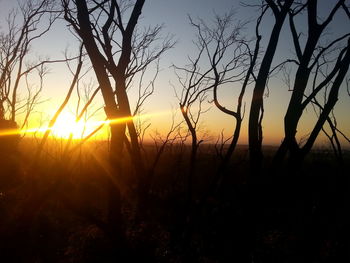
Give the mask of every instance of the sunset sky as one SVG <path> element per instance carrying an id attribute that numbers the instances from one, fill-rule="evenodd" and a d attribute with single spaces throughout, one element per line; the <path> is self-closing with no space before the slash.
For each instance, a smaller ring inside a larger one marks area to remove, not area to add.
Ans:
<path id="1" fill-rule="evenodd" d="M 237 21 L 254 21 L 246 25 L 245 34 L 250 39 L 254 37 L 252 31 L 257 14 L 252 7 L 243 7 L 238 0 L 148 0 L 145 5 L 139 25 L 141 28 L 158 24 L 164 24 L 163 36 L 172 35 L 177 44 L 162 57 L 160 66 L 161 70 L 156 82 L 154 95 L 147 102 L 144 108 L 145 120 L 149 120 L 152 124 L 150 131 L 158 130 L 162 132 L 166 131 L 170 125 L 172 108 L 177 109 L 178 105 L 173 86 L 177 87 L 178 83 L 171 65 L 184 66 L 188 63 L 188 56 L 194 56 L 197 50 L 192 42 L 195 37 L 195 32 L 189 23 L 188 16 L 204 19 L 208 23 L 213 20 L 215 14 L 219 15 L 234 9 Z M 291 93 L 281 80 L 281 76 L 277 75 L 269 81 L 269 96 L 265 99 L 264 130 L 264 144 L 277 144 L 281 141 L 283 134 L 283 118 L 286 111 Z M 44 89 L 41 97 L 44 102 L 37 107 L 37 112 L 32 118 L 33 127 L 45 123 L 56 110 L 67 92 L 72 76 L 67 70 L 66 64 L 50 65 L 50 74 L 46 77 Z M 66 49 L 71 56 L 77 54 L 77 42 L 69 30 L 65 21 L 61 20 L 55 24 L 50 32 L 33 44 L 31 53 L 33 60 L 37 57 L 49 57 L 53 59 L 63 58 L 63 54 Z M 235 125 L 235 121 L 212 106 L 210 111 L 203 115 L 203 131 L 207 130 L 210 138 L 215 141 L 217 136 L 223 128 L 228 136 Z M 339 128 L 349 135 L 350 132 L 350 122 L 349 115 L 350 97 L 347 95 L 345 85 L 339 96 L 339 101 L 336 107 L 336 112 Z M 280 38 L 279 46 L 275 56 L 274 65 L 288 57 L 293 57 L 294 52 L 289 30 L 284 30 Z M 337 19 L 332 22 L 330 34 L 339 35 L 349 30 L 349 22 L 341 10 Z M 315 119 L 315 114 L 311 108 L 306 111 L 298 130 L 299 137 L 306 135 Z M 240 143 L 247 144 L 247 122 L 249 114 L 252 86 L 250 86 L 245 95 L 246 111 Z M 224 89 L 220 95 L 220 97 L 227 107 L 235 106 L 236 98 L 232 90 L 240 87 L 231 86 Z M 4 31 L 4 20 L 9 10 L 15 3 L 11 0 L 0 0 L 0 7 L 1 31 Z M 273 20 L 271 15 L 262 22 L 262 47 L 266 46 Z M 333 5 L 333 1 L 322 0 L 319 7 L 321 16 L 327 13 Z M 84 78 L 83 83 L 93 83 L 93 87 L 97 87 L 97 83 L 92 72 Z M 102 109 L 91 119 L 97 122 L 104 121 L 104 113 Z M 74 113 L 76 106 L 76 94 L 66 111 Z M 100 97 L 95 101 L 95 108 L 103 107 L 103 103 Z M 130 101 L 134 104 L 136 91 L 130 90 Z M 306 21 L 298 21 L 300 29 Z M 288 29 L 287 21 L 284 29 Z M 73 69 L 75 64 L 71 63 Z M 88 60 L 85 65 L 88 67 Z"/>

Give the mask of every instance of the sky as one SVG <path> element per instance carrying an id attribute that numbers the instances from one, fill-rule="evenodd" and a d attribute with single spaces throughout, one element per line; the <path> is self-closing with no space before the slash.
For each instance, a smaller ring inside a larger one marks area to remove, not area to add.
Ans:
<path id="1" fill-rule="evenodd" d="M 253 21 L 258 16 L 253 7 L 242 7 L 241 1 L 233 0 L 148 0 L 145 4 L 139 26 L 144 27 L 160 24 L 164 27 L 162 32 L 163 36 L 172 35 L 177 45 L 162 56 L 160 64 L 161 71 L 156 81 L 154 96 L 150 97 L 145 106 L 144 112 L 148 114 L 148 119 L 152 124 L 150 131 L 158 130 L 162 132 L 166 131 L 170 125 L 171 113 L 172 108 L 177 109 L 178 103 L 174 90 L 179 87 L 172 65 L 185 66 L 188 62 L 188 56 L 194 56 L 197 51 L 193 43 L 195 32 L 189 23 L 188 16 L 202 19 L 210 24 L 216 14 L 221 15 L 231 10 L 235 11 L 235 21 Z M 269 95 L 265 99 L 265 111 L 263 124 L 264 130 L 264 144 L 279 144 L 283 137 L 283 120 L 291 94 L 279 75 L 269 81 Z M 72 76 L 68 72 L 65 64 L 50 65 L 50 72 L 45 81 L 45 86 L 41 96 L 43 102 L 38 108 L 34 123 L 43 122 L 48 119 L 55 111 L 67 92 Z M 60 20 L 54 26 L 50 32 L 33 44 L 31 53 L 33 58 L 48 56 L 52 59 L 62 58 L 65 50 L 72 54 L 77 54 L 77 42 L 69 30 L 65 21 Z M 210 110 L 203 115 L 202 131 L 206 131 L 206 138 L 215 141 L 222 129 L 228 137 L 232 133 L 235 123 L 233 119 L 218 111 L 215 106 L 211 106 Z M 350 99 L 346 92 L 342 92 L 339 97 L 339 102 L 336 107 L 336 113 L 338 117 L 338 125 L 345 133 L 350 134 L 350 121 L 347 115 L 349 109 Z M 274 60 L 275 64 L 287 57 L 293 57 L 293 47 L 286 22 Z M 349 30 L 348 20 L 342 12 L 331 25 L 330 33 L 336 35 Z M 298 130 L 298 134 L 300 138 L 310 132 L 310 124 L 315 121 L 315 115 L 310 107 L 305 114 Z M 247 91 L 245 96 L 246 112 L 241 134 L 240 144 L 247 144 L 247 122 L 249 114 L 252 86 Z M 239 87 L 227 87 L 220 93 L 220 97 L 227 107 L 235 106 L 236 98 L 233 90 Z M 262 47 L 266 46 L 274 18 L 270 15 L 263 20 L 262 33 Z M 0 0 L 0 25 L 3 25 L 4 19 L 8 11 L 15 2 L 10 0 Z M 326 13 L 335 1 L 321 0 L 319 4 L 320 17 Z M 97 87 L 96 81 L 92 73 L 85 78 L 84 83 L 91 83 Z M 248 38 L 252 37 L 253 22 L 246 26 L 245 33 Z M 74 112 L 77 100 L 73 99 L 67 110 Z M 102 110 L 92 119 L 99 121 L 104 119 L 103 112 Z M 102 98 L 97 98 L 94 106 L 99 107 L 103 106 Z M 297 21 L 299 29 L 305 29 L 305 21 Z M 130 94 L 130 100 L 132 105 L 136 94 L 131 89 Z M 325 141 L 321 136 L 320 143 Z M 252 0 L 248 3 L 257 2 Z"/>

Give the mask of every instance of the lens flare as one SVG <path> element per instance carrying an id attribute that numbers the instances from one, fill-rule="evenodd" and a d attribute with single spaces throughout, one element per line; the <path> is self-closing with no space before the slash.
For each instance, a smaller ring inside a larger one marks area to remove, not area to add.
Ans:
<path id="1" fill-rule="evenodd" d="M 94 131 L 98 127 L 103 125 L 101 124 L 107 125 L 114 124 L 148 118 L 167 114 L 171 113 L 168 110 L 163 112 L 158 112 L 147 114 L 142 114 L 134 116 L 125 117 L 100 121 L 85 121 L 81 120 L 78 122 L 75 121 L 75 116 L 72 114 L 66 112 L 61 114 L 60 115 L 57 120 L 53 127 L 37 127 L 26 129 L 10 129 L 0 130 L 0 136 L 21 135 L 31 134 L 35 134 L 39 137 L 43 135 L 47 130 L 50 130 L 50 136 L 57 138 L 68 139 L 71 135 L 73 139 L 82 139 L 89 136 L 90 133 Z"/>

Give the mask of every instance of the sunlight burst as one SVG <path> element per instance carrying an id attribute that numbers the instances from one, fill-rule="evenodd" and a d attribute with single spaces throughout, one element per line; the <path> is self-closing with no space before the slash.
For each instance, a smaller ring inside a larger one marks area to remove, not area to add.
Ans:
<path id="1" fill-rule="evenodd" d="M 94 121 L 90 120 L 86 121 L 81 120 L 78 122 L 76 122 L 76 117 L 72 114 L 68 112 L 64 112 L 60 114 L 52 128 L 44 127 L 35 127 L 20 129 L 0 129 L 0 136 L 21 135 L 30 134 L 34 134 L 39 137 L 49 130 L 50 130 L 49 136 L 59 138 L 68 139 L 72 133 L 72 139 L 81 139 L 87 137 L 89 137 L 97 131 L 104 125 L 108 125 L 142 119 L 153 118 L 162 115 L 167 115 L 171 113 L 168 111 L 161 111 L 147 114 L 143 114 L 131 117 L 126 117 L 107 120 L 101 121 Z"/>
<path id="2" fill-rule="evenodd" d="M 72 133 L 72 135 L 74 139 L 83 138 L 84 136 L 84 131 L 86 127 L 86 124 L 82 120 L 78 122 L 76 122 L 75 117 L 74 115 L 67 112 L 62 112 L 64 113 L 61 113 L 51 130 L 52 134 L 52 136 L 67 139 L 68 139 Z"/>

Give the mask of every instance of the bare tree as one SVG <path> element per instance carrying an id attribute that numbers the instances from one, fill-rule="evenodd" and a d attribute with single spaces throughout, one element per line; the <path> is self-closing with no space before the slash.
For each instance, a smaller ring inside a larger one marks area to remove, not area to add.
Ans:
<path id="1" fill-rule="evenodd" d="M 26 1 L 20 4 L 19 10 L 12 10 L 9 14 L 6 20 L 7 24 L 6 32 L 1 33 L 0 40 L 0 119 L 7 119 L 16 122 L 16 118 L 23 110 L 25 115 L 22 127 L 27 123 L 30 113 L 38 102 L 39 93 L 41 92 L 43 78 L 47 72 L 45 64 L 53 61 L 44 60 L 34 63 L 29 60 L 30 55 L 31 45 L 49 31 L 52 25 L 60 13 L 54 10 L 54 2 L 50 0 L 38 1 L 37 0 Z M 28 76 L 37 70 L 40 81 L 39 87 L 35 90 L 28 82 Z M 27 95 L 24 100 L 19 99 L 20 93 L 27 91 Z"/>
<path id="2" fill-rule="evenodd" d="M 254 70 L 256 66 L 261 38 L 258 34 L 258 30 L 262 17 L 267 9 L 263 9 L 261 14 L 257 21 L 256 30 L 256 37 L 255 46 L 252 51 L 249 45 L 249 41 L 245 39 L 241 36 L 241 31 L 244 25 L 238 23 L 234 26 L 233 21 L 234 12 L 222 17 L 216 17 L 216 26 L 208 31 L 208 27 L 204 27 L 204 32 L 199 33 L 200 37 L 206 31 L 214 38 L 208 43 L 202 36 L 202 40 L 205 44 L 208 57 L 210 61 L 213 72 L 213 100 L 216 107 L 222 112 L 234 118 L 236 123 L 227 149 L 223 155 L 223 148 L 221 148 L 222 159 L 215 177 L 211 186 L 213 189 L 218 189 L 226 174 L 226 170 L 237 145 L 239 139 L 245 111 L 243 99 L 247 88 L 254 76 Z M 218 91 L 220 86 L 229 85 L 241 85 L 237 98 L 236 109 L 230 109 L 224 106 L 220 101 L 218 97 Z M 209 45 L 212 40 L 216 46 L 213 51 L 209 49 Z M 220 61 L 225 57 L 229 58 L 227 62 Z M 197 26 L 198 30 L 203 31 L 200 26 Z"/>
<path id="3" fill-rule="evenodd" d="M 213 179 L 210 192 L 217 189 L 223 179 L 230 161 L 238 142 L 240 134 L 242 122 L 244 117 L 244 104 L 243 100 L 245 92 L 253 77 L 259 50 L 259 45 L 261 37 L 257 35 L 254 50 L 250 49 L 249 41 L 244 38 L 241 32 L 244 27 L 244 23 L 235 22 L 234 18 L 235 12 L 231 12 L 222 16 L 216 16 L 212 26 L 202 20 L 196 22 L 192 19 L 190 19 L 192 26 L 196 29 L 197 39 L 196 44 L 199 52 L 195 60 L 190 60 L 190 66 L 181 70 L 187 72 L 189 80 L 187 86 L 182 84 L 183 92 L 181 99 L 181 108 L 185 119 L 193 138 L 192 143 L 193 153 L 197 148 L 193 146 L 196 141 L 196 135 L 195 133 L 196 125 L 195 121 L 190 122 L 188 117 L 190 114 L 186 112 L 197 99 L 202 104 L 204 94 L 210 90 L 213 95 L 213 103 L 221 112 L 230 116 L 234 119 L 235 123 L 234 129 L 228 147 L 225 151 L 221 148 L 222 158 L 216 174 Z M 238 86 L 238 95 L 235 109 L 231 109 L 222 102 L 219 94 L 222 87 L 230 87 L 233 91 L 235 86 Z M 266 10 L 265 8 L 258 20 L 257 27 L 258 29 L 262 17 Z M 203 67 L 206 63 L 210 64 L 207 68 Z"/>
<path id="4" fill-rule="evenodd" d="M 198 149 L 203 140 L 198 138 L 198 128 L 200 124 L 201 116 L 210 108 L 205 108 L 204 104 L 207 99 L 207 95 L 206 91 L 211 88 L 208 84 L 208 80 L 207 78 L 210 70 L 203 75 L 197 71 L 197 66 L 204 48 L 199 53 L 199 55 L 189 69 L 185 68 L 175 67 L 176 72 L 182 71 L 185 72 L 185 80 L 177 73 L 180 85 L 181 85 L 180 94 L 177 94 L 179 101 L 180 110 L 185 122 L 191 136 L 191 146 L 187 186 L 187 204 L 191 203 L 193 191 L 193 178 L 196 171 L 196 162 Z"/>
<path id="5" fill-rule="evenodd" d="M 138 0 L 133 3 L 113 0 L 100 2 L 81 0 L 74 1 L 62 0 L 61 2 L 64 9 L 64 16 L 67 22 L 71 25 L 75 32 L 82 41 L 89 57 L 101 90 L 105 105 L 105 111 L 108 119 L 113 120 L 125 117 L 126 122 L 111 122 L 110 127 L 111 131 L 110 162 L 114 170 L 113 177 L 108 185 L 109 201 L 108 223 L 117 243 L 123 243 L 123 227 L 121 213 L 121 193 L 114 181 L 121 175 L 121 164 L 126 135 L 126 127 L 130 137 L 131 155 L 132 164 L 138 177 L 139 204 L 142 205 L 141 200 L 148 190 L 144 188 L 146 178 L 145 167 L 141 154 L 137 131 L 132 118 L 132 112 L 127 92 L 128 85 L 135 76 L 163 54 L 172 44 L 168 38 L 157 49 L 152 46 L 159 35 L 161 27 L 149 28 L 144 31 L 139 31 L 136 26 L 139 20 L 145 0 Z"/>
<path id="6" fill-rule="evenodd" d="M 210 108 L 204 104 L 211 98 L 209 91 L 213 92 L 214 102 L 217 107 L 222 111 L 231 115 L 236 113 L 229 110 L 220 104 L 217 93 L 219 86 L 235 82 L 239 82 L 244 74 L 242 69 L 246 58 L 245 47 L 245 43 L 243 39 L 239 39 L 240 30 L 242 25 L 238 25 L 232 29 L 233 13 L 231 13 L 222 17 L 216 16 L 213 27 L 208 26 L 202 19 L 196 22 L 190 17 L 190 24 L 195 28 L 196 32 L 197 38 L 194 42 L 198 52 L 194 58 L 189 57 L 189 64 L 184 67 L 174 66 L 177 77 L 180 85 L 180 89 L 175 89 L 179 102 L 180 109 L 191 136 L 191 147 L 189 172 L 187 185 L 188 189 L 188 194 L 187 199 L 190 204 L 192 198 L 193 178 L 196 168 L 196 162 L 198 149 L 203 140 L 198 138 L 198 133 L 201 117 Z"/>
<path id="7" fill-rule="evenodd" d="M 278 43 L 281 30 L 290 8 L 294 1 L 292 0 L 280 1 L 266 0 L 266 3 L 262 3 L 261 9 L 269 8 L 272 12 L 275 20 L 267 46 L 263 56 L 255 82 L 250 108 L 249 123 L 248 132 L 249 130 L 249 153 L 252 171 L 251 175 L 257 175 L 261 167 L 263 158 L 262 147 L 262 142 L 263 136 L 262 125 L 263 113 L 264 109 L 263 104 L 263 98 L 268 78 L 270 74 L 271 67 Z M 261 18 L 257 21 L 260 23 Z"/>
<path id="8" fill-rule="evenodd" d="M 275 156 L 275 161 L 278 163 L 285 158 L 288 151 L 290 155 L 290 160 L 294 168 L 300 166 L 301 162 L 310 151 L 325 122 L 329 120 L 329 116 L 333 109 L 338 99 L 338 93 L 345 78 L 349 67 L 350 57 L 350 33 L 345 33 L 328 41 L 322 38 L 323 34 L 336 15 L 342 8 L 348 11 L 343 0 L 337 1 L 324 20 L 319 22 L 317 10 L 317 0 L 310 0 L 299 4 L 289 11 L 289 21 L 297 59 L 297 69 L 294 78 L 294 85 L 292 90 L 292 94 L 284 120 L 285 137 Z M 312 102 L 317 102 L 317 97 L 323 89 L 326 93 L 321 112 L 304 145 L 299 146 L 296 140 L 297 128 L 304 111 Z M 295 24 L 295 19 L 307 12 L 308 30 L 304 48 L 303 47 L 298 30 Z M 331 70 L 326 72 L 323 68 L 331 68 Z M 307 90 L 311 85 L 311 91 Z"/>

